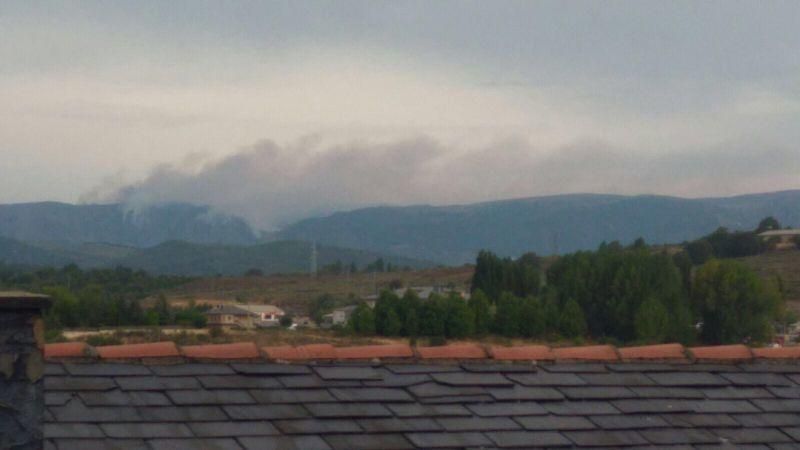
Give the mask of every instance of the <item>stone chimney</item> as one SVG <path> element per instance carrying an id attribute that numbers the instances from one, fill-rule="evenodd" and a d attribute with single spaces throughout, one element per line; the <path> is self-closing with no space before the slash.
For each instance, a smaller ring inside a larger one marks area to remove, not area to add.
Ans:
<path id="1" fill-rule="evenodd" d="M 41 313 L 50 305 L 49 297 L 21 292 L 0 292 L 0 449 L 42 449 L 44 400 L 43 378 L 44 364 L 43 356 L 44 340 L 44 326 Z"/>

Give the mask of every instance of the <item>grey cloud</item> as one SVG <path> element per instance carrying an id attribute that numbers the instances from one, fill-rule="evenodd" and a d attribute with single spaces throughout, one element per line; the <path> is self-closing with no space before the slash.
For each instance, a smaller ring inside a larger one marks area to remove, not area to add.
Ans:
<path id="1" fill-rule="evenodd" d="M 208 163 L 198 169 L 184 169 L 180 164 L 159 166 L 141 182 L 116 188 L 110 195 L 108 185 L 84 197 L 85 201 L 122 201 L 136 208 L 153 203 L 180 201 L 211 205 L 218 211 L 242 216 L 260 229 L 274 229 L 299 219 L 346 209 L 382 204 L 448 204 L 570 192 L 598 192 L 632 194 L 651 193 L 697 197 L 800 187 L 796 174 L 800 172 L 800 153 L 776 146 L 733 144 L 691 152 L 648 155 L 628 149 L 617 149 L 600 142 L 583 142 L 549 151 L 537 148 L 525 139 L 510 139 L 469 150 L 453 148 L 429 137 L 419 137 L 379 144 L 360 142 L 329 146 L 313 138 L 282 146 L 270 141 L 263 141 L 219 161 Z"/>

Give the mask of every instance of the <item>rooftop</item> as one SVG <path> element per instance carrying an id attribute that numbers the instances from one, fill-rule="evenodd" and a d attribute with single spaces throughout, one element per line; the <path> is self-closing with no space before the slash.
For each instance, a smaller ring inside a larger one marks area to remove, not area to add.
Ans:
<path id="1" fill-rule="evenodd" d="M 193 449 L 327 449 L 508 448 L 737 448 L 770 449 L 796 448 L 800 440 L 800 348 L 752 349 L 741 345 L 686 348 L 676 344 L 621 348 L 602 346 L 552 348 L 545 346 L 501 347 L 467 344 L 413 348 L 404 344 L 337 348 L 326 344 L 258 348 L 252 343 L 176 347 L 173 343 L 138 344 L 92 348 L 80 343 L 46 345 L 47 375 L 45 379 L 46 423 L 44 431 L 48 448 L 85 450 L 94 448 Z"/>

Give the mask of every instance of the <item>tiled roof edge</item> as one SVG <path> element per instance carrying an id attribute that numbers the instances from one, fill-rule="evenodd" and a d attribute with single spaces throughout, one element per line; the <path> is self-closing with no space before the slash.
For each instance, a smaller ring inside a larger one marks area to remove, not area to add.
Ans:
<path id="1" fill-rule="evenodd" d="M 107 360 L 111 361 L 124 360 L 209 360 L 240 360 L 285 362 L 382 360 L 386 361 L 481 360 L 511 362 L 518 361 L 551 362 L 647 362 L 690 363 L 694 362 L 735 363 L 761 360 L 800 362 L 800 346 L 769 348 L 752 348 L 742 345 L 731 345 L 692 347 L 688 348 L 676 343 L 618 348 L 610 345 L 595 345 L 571 347 L 551 347 L 544 345 L 504 346 L 484 345 L 472 343 L 452 344 L 435 347 L 415 347 L 405 344 L 397 344 L 338 347 L 328 344 L 313 344 L 297 346 L 270 346 L 259 348 L 252 342 L 187 346 L 179 347 L 172 342 L 163 342 L 92 347 L 82 343 L 68 343 L 46 344 L 45 357 L 51 360 Z"/>

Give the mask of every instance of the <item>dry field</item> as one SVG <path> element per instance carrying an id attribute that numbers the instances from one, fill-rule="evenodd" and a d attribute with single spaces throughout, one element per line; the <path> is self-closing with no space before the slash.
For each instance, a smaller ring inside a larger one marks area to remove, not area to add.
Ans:
<path id="1" fill-rule="evenodd" d="M 297 314 L 304 314 L 309 301 L 325 293 L 344 298 L 350 295 L 360 297 L 379 292 L 387 288 L 394 281 L 399 281 L 404 286 L 451 285 L 460 290 L 468 290 L 473 271 L 473 267 L 458 267 L 454 268 L 440 268 L 417 271 L 368 274 L 319 275 L 315 278 L 308 275 L 280 275 L 245 277 L 209 277 L 196 280 L 166 293 L 168 299 L 173 306 L 182 306 L 192 300 L 199 304 L 208 303 L 212 304 L 240 302 L 275 304 Z"/>

